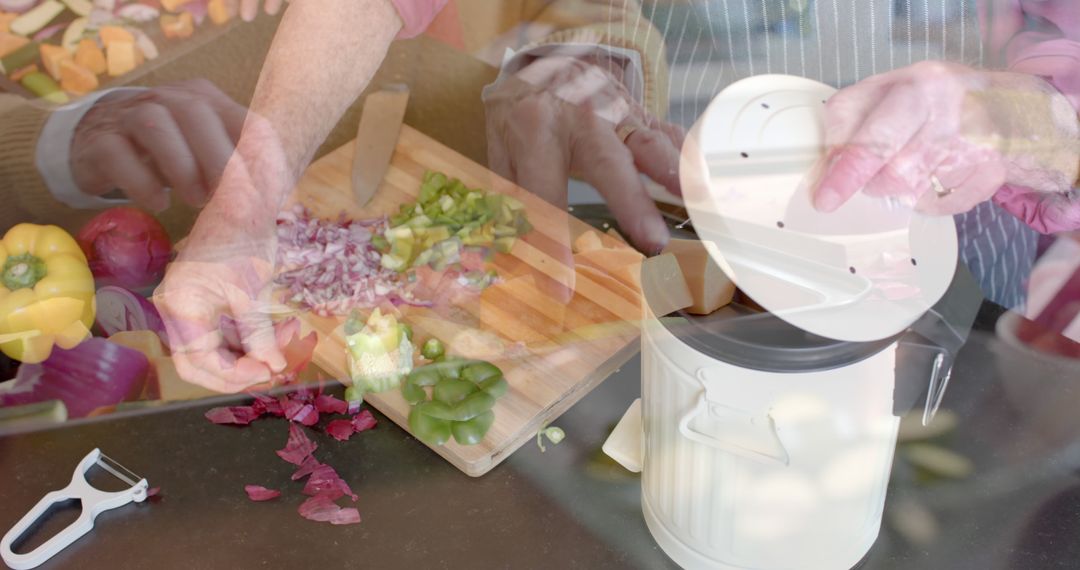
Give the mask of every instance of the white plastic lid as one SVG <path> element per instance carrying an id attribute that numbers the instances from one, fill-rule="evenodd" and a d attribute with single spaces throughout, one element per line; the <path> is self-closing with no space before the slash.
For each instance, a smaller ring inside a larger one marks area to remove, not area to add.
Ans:
<path id="1" fill-rule="evenodd" d="M 819 336 L 846 341 L 861 342 L 885 339 L 905 330 L 938 301 L 951 283 L 958 253 L 955 224 L 950 216 L 930 217 L 915 212 L 909 203 L 859 193 L 833 213 L 818 212 L 810 201 L 824 155 L 824 104 L 837 90 L 826 85 L 799 77 L 769 75 L 753 77 L 733 84 L 718 95 L 692 129 L 683 148 L 680 173 L 684 198 L 695 229 L 716 261 L 741 290 L 766 309 L 795 326 Z"/>

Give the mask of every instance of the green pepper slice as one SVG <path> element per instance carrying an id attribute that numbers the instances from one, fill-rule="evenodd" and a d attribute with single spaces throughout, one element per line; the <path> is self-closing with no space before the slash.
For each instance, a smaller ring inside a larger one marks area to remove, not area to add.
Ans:
<path id="1" fill-rule="evenodd" d="M 502 376 L 502 371 L 497 367 L 489 362 L 483 361 L 476 361 L 465 366 L 461 373 L 461 378 L 478 385 L 488 379 Z"/>
<path id="2" fill-rule="evenodd" d="M 412 385 L 421 387 L 428 386 L 433 386 L 439 382 L 440 378 L 440 374 L 438 368 L 432 365 L 427 365 L 414 370 L 407 376 L 407 383 Z"/>
<path id="3" fill-rule="evenodd" d="M 451 429 L 450 422 L 445 420 L 436 418 L 424 413 L 423 409 L 423 404 L 413 408 L 408 418 L 410 430 L 414 436 L 426 443 L 436 446 L 442 445 L 448 441 L 451 435 Z"/>
<path id="4" fill-rule="evenodd" d="M 451 430 L 454 438 L 460 445 L 474 445 L 480 443 L 493 424 L 495 417 L 493 411 L 488 411 L 470 420 L 461 422 L 455 422 L 451 424 Z"/>
<path id="5" fill-rule="evenodd" d="M 474 392 L 478 390 L 477 385 L 463 380 L 445 379 L 435 385 L 433 392 L 433 399 L 449 405 L 454 405 L 463 400 Z"/>

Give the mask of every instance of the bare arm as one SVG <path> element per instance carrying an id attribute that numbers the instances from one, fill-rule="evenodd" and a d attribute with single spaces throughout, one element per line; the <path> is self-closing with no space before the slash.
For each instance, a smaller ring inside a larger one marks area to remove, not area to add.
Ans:
<path id="1" fill-rule="evenodd" d="M 246 126 L 239 145 L 241 154 L 248 163 L 260 195 L 265 198 L 265 206 L 275 213 L 321 143 L 348 107 L 362 92 L 381 63 L 391 42 L 401 28 L 402 22 L 390 0 L 294 0 L 284 16 L 266 60 L 251 105 L 253 117 Z M 271 174 L 274 179 L 266 180 L 255 172 Z M 281 154 L 270 152 L 276 145 Z"/>
<path id="2" fill-rule="evenodd" d="M 265 63 L 238 145 L 211 199 L 198 218 L 183 250 L 169 269 L 155 299 L 168 329 L 178 372 L 187 380 L 228 393 L 271 380 L 286 365 L 268 315 L 262 309 L 269 301 L 269 286 L 274 270 L 276 238 L 275 220 L 282 204 L 316 150 L 351 102 L 363 91 L 403 24 L 390 0 L 293 0 L 280 26 Z M 240 334 L 242 346 L 234 346 L 222 335 L 222 317 L 231 316 Z"/>

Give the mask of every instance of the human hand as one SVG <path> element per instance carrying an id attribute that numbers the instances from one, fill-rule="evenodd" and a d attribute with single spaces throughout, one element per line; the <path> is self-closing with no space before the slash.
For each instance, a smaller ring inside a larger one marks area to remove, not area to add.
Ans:
<path id="1" fill-rule="evenodd" d="M 76 127 L 71 147 L 71 169 L 75 182 L 83 193 L 99 196 L 118 188 L 143 208 L 156 212 L 167 209 L 170 198 L 165 188 L 172 188 L 182 200 L 194 206 L 202 206 L 217 183 L 238 139 L 248 111 L 206 80 L 192 80 L 138 92 L 113 92 L 95 103 Z"/>
<path id="2" fill-rule="evenodd" d="M 572 173 L 579 175 L 598 190 L 607 202 L 620 226 L 638 249 L 651 254 L 663 249 L 669 237 L 667 228 L 639 176 L 639 170 L 677 195 L 681 192 L 678 177 L 679 150 L 685 135 L 679 127 L 664 123 L 650 116 L 632 97 L 622 82 L 620 69 L 596 58 L 549 56 L 536 60 L 514 76 L 505 79 L 485 91 L 489 161 L 493 170 L 561 208 L 566 207 L 568 178 Z"/>
<path id="3" fill-rule="evenodd" d="M 924 213 L 944 215 L 964 212 L 992 197 L 1007 185 L 1016 185 L 1039 195 L 1019 199 L 1015 192 L 994 198 L 1001 206 L 1027 221 L 1050 216 L 1077 179 L 1080 162 L 1076 160 L 1080 128 L 1075 111 L 1064 97 L 1042 79 L 1030 75 L 1000 72 L 981 72 L 960 65 L 938 62 L 926 62 L 876 76 L 836 93 L 826 106 L 827 163 L 813 200 L 817 209 L 833 211 L 860 190 L 870 195 L 901 197 Z"/>
<path id="4" fill-rule="evenodd" d="M 271 304 L 270 289 L 275 267 L 277 201 L 267 198 L 282 190 L 273 186 L 275 181 L 286 180 L 284 157 L 274 138 L 249 134 L 258 129 L 256 120 L 248 123 L 244 141 L 227 166 L 220 184 L 199 217 L 175 261 L 168 266 L 164 279 L 153 297 L 166 326 L 177 371 L 184 380 L 223 392 L 235 392 L 256 384 L 269 382 L 287 366 L 280 339 L 276 337 L 268 309 Z"/>

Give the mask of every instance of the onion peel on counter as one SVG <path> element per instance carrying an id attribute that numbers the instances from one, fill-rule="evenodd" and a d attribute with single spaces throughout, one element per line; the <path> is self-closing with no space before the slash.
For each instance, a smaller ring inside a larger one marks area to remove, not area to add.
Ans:
<path id="1" fill-rule="evenodd" d="M 297 465 L 302 465 L 305 459 L 313 453 L 318 448 L 317 444 L 310 439 L 301 427 L 294 423 L 289 423 L 289 437 L 284 448 L 276 451 L 277 455 L 287 462 Z"/>
<path id="2" fill-rule="evenodd" d="M 257 485 L 245 485 L 244 489 L 250 500 L 257 502 L 268 501 L 276 498 L 281 495 L 280 491 L 269 489 L 265 487 Z"/>
<path id="3" fill-rule="evenodd" d="M 314 454 L 319 446 L 309 436 L 303 425 L 315 425 L 322 416 L 347 411 L 347 403 L 324 392 L 321 383 L 318 387 L 302 386 L 289 394 L 276 397 L 262 393 L 249 393 L 254 399 L 251 405 L 213 408 L 204 414 L 208 420 L 220 424 L 246 425 L 263 416 L 276 416 L 288 419 L 289 435 L 285 447 L 275 452 L 285 461 L 298 467 L 289 477 L 294 481 L 307 478 L 301 493 L 311 496 L 298 508 L 298 513 L 305 518 L 317 522 L 328 522 L 339 525 L 360 523 L 361 518 L 356 508 L 343 508 L 334 502 L 346 496 L 356 502 L 359 497 L 333 467 L 319 461 Z M 343 441 L 355 434 L 376 427 L 377 419 L 366 409 L 329 422 L 323 430 L 330 436 Z M 281 495 L 279 491 L 256 485 L 246 485 L 245 490 L 250 500 L 259 502 L 273 499 Z"/>
<path id="4" fill-rule="evenodd" d="M 357 508 L 342 508 L 324 495 L 316 495 L 303 502 L 298 509 L 299 514 L 309 520 L 319 522 L 329 522 L 334 525 L 355 524 L 361 521 Z"/>
<path id="5" fill-rule="evenodd" d="M 233 407 L 220 407 L 211 409 L 204 414 L 207 419 L 216 424 L 223 425 L 237 425 L 246 426 L 263 414 L 253 406 L 235 406 Z"/>
<path id="6" fill-rule="evenodd" d="M 313 473 L 315 469 L 322 465 L 313 455 L 309 455 L 302 463 L 298 469 L 291 475 L 291 479 L 295 481 L 303 478 Z"/>
<path id="7" fill-rule="evenodd" d="M 331 466 L 322 463 L 312 471 L 302 492 L 304 495 L 315 496 L 322 495 L 334 501 L 343 496 L 349 496 L 354 502 L 358 500 L 358 496 L 354 493 L 348 485 Z"/>

